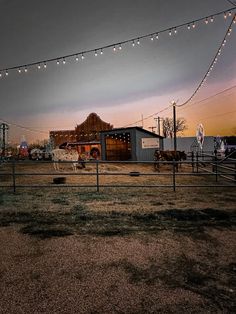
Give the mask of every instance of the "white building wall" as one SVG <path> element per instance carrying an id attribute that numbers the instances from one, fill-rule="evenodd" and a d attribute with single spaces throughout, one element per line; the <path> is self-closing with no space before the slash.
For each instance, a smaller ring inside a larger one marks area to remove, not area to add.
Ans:
<path id="1" fill-rule="evenodd" d="M 191 146 L 194 145 L 195 147 L 195 151 L 200 151 L 200 147 L 196 147 L 197 144 L 196 137 L 177 137 L 177 150 L 184 151 L 187 153 L 192 151 L 192 150 Z M 203 148 L 202 152 L 214 152 L 214 137 L 212 136 L 206 136 L 204 139 Z M 163 142 L 164 144 L 164 150 L 174 150 L 174 140 L 170 138 L 164 138 Z"/>

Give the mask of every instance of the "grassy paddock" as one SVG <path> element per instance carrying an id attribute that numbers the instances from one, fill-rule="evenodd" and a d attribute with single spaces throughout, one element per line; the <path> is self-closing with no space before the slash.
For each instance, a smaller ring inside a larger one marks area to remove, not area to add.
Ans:
<path id="1" fill-rule="evenodd" d="M 1 278 L 0 293 L 0 307 L 4 313 L 182 313 L 234 313 L 236 308 L 235 298 L 236 284 L 236 243 L 235 239 L 236 231 L 236 195 L 234 189 L 220 188 L 197 188 L 179 189 L 176 193 L 167 188 L 156 189 L 140 188 L 104 188 L 98 193 L 85 188 L 62 188 L 56 189 L 21 189 L 15 193 L 2 190 L 0 194 L 0 274 Z"/>

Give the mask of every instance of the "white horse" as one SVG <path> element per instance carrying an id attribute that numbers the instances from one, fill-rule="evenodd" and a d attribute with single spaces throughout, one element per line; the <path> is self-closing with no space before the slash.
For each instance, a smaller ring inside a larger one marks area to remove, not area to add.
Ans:
<path id="1" fill-rule="evenodd" d="M 59 162 L 62 161 L 71 161 L 72 163 L 72 167 L 74 171 L 77 171 L 77 167 L 78 163 L 79 155 L 77 151 L 72 149 L 71 150 L 59 149 L 55 149 L 51 151 L 53 164 L 55 170 L 60 170 L 59 167 Z"/>

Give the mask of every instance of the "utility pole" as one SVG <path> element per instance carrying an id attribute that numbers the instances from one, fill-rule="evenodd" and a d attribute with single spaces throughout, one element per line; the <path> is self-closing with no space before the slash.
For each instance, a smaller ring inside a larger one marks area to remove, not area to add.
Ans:
<path id="1" fill-rule="evenodd" d="M 2 123 L 0 126 L 2 141 L 2 156 L 5 156 L 6 146 L 7 131 L 9 130 L 9 126 L 5 123 Z"/>
<path id="2" fill-rule="evenodd" d="M 153 119 L 156 121 L 157 125 L 156 129 L 157 127 L 157 134 L 160 135 L 161 135 L 160 132 L 161 134 L 160 126 L 160 122 L 161 118 L 158 116 L 158 117 Z"/>
<path id="3" fill-rule="evenodd" d="M 173 116 L 174 132 L 174 148 L 175 154 L 177 149 L 176 133 L 176 102 L 174 101 L 172 101 L 173 109 Z"/>
<path id="4" fill-rule="evenodd" d="M 153 130 L 156 129 L 156 126 L 152 126 L 148 128 L 151 129 L 152 132 L 155 133 Z"/>

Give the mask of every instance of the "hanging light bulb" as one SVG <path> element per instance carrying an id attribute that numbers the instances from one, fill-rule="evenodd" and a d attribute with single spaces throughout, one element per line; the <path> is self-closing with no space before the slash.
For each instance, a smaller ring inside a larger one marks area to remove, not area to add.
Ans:
<path id="1" fill-rule="evenodd" d="M 58 59 L 56 63 L 57 63 L 58 66 L 60 63 L 60 61 Z"/>
<path id="2" fill-rule="evenodd" d="M 211 15 L 210 21 L 213 22 L 214 21 L 214 17 L 212 16 Z"/>
<path id="3" fill-rule="evenodd" d="M 27 67 L 25 67 L 24 72 L 27 73 L 28 71 Z"/>
<path id="4" fill-rule="evenodd" d="M 64 57 L 62 63 L 65 64 L 66 64 L 66 61 Z"/>
<path id="5" fill-rule="evenodd" d="M 75 59 L 78 63 L 79 59 L 79 58 L 77 54 Z"/>
<path id="6" fill-rule="evenodd" d="M 154 39 L 153 34 L 150 39 L 152 40 L 150 41 L 154 41 Z"/>
<path id="7" fill-rule="evenodd" d="M 81 59 L 84 60 L 85 58 L 84 54 L 82 52 L 81 57 Z"/>
<path id="8" fill-rule="evenodd" d="M 9 75 L 8 70 L 6 70 L 5 75 L 8 76 Z"/>
<path id="9" fill-rule="evenodd" d="M 230 17 L 232 14 L 232 12 L 230 10 L 228 14 Z"/>
<path id="10" fill-rule="evenodd" d="M 169 32 L 169 36 L 173 35 L 172 34 L 172 30 L 170 28 Z"/>
<path id="11" fill-rule="evenodd" d="M 18 70 L 18 73 L 22 73 L 22 71 L 20 67 Z"/>
<path id="12" fill-rule="evenodd" d="M 137 44 L 140 45 L 140 39 L 138 37 L 137 42 Z"/>
<path id="13" fill-rule="evenodd" d="M 159 39 L 159 33 L 156 34 L 156 39 Z"/>
<path id="14" fill-rule="evenodd" d="M 0 78 L 2 78 L 2 73 L 0 71 Z"/>
<path id="15" fill-rule="evenodd" d="M 114 46 L 113 49 L 114 53 L 116 50 L 116 46 Z"/>
<path id="16" fill-rule="evenodd" d="M 224 12 L 224 19 L 227 19 L 227 14 L 228 13 Z"/>
<path id="17" fill-rule="evenodd" d="M 236 21 L 236 17 L 235 15 L 233 22 L 235 25 Z"/>
<path id="18" fill-rule="evenodd" d="M 188 29 L 189 31 L 191 27 L 190 28 L 190 24 L 189 23 L 187 27 Z"/>
<path id="19" fill-rule="evenodd" d="M 38 69 L 41 69 L 41 65 L 39 63 L 37 66 Z"/>
<path id="20" fill-rule="evenodd" d="M 122 47 L 120 43 L 119 48 L 119 50 L 122 50 Z"/>
<path id="21" fill-rule="evenodd" d="M 134 39 L 132 42 L 132 45 L 134 48 L 135 44 Z"/>
<path id="22" fill-rule="evenodd" d="M 195 22 L 193 22 L 192 27 L 193 28 L 197 27 L 196 26 Z"/>
<path id="23" fill-rule="evenodd" d="M 101 49 L 100 54 L 103 55 L 103 49 Z"/>
<path id="24" fill-rule="evenodd" d="M 47 66 L 46 62 L 44 62 L 43 66 L 46 70 Z"/>
<path id="25" fill-rule="evenodd" d="M 174 31 L 175 34 L 177 34 L 177 28 L 175 28 Z"/>
<path id="26" fill-rule="evenodd" d="M 207 18 L 205 20 L 205 24 L 208 24 L 209 22 Z"/>
<path id="27" fill-rule="evenodd" d="M 95 52 L 95 56 L 99 55 L 98 54 L 96 49 Z"/>

